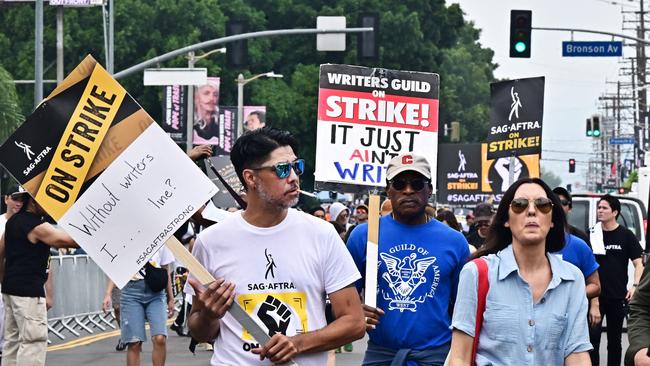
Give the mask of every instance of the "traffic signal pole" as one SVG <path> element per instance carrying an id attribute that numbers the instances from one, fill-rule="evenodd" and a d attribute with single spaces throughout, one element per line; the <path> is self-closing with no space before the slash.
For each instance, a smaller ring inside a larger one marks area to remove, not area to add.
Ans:
<path id="1" fill-rule="evenodd" d="M 343 33 L 350 33 L 373 32 L 373 27 L 359 27 L 357 28 L 333 29 L 319 29 L 315 28 L 299 29 L 291 29 L 271 30 L 245 33 L 214 39 L 198 43 L 178 49 L 150 59 L 121 71 L 113 75 L 116 80 L 143 70 L 148 67 L 156 65 L 179 56 L 183 56 L 191 52 L 210 47 L 236 41 L 248 39 L 278 36 L 308 34 Z"/>

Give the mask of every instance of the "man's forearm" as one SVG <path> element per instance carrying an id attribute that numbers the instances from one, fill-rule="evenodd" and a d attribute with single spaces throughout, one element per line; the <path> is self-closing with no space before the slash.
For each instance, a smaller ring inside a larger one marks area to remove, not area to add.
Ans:
<path id="1" fill-rule="evenodd" d="M 600 286 L 596 284 L 591 283 L 586 285 L 586 295 L 588 299 L 592 299 L 598 297 L 601 291 Z"/>
<path id="2" fill-rule="evenodd" d="M 323 328 L 318 330 L 301 334 L 291 337 L 298 350 L 299 353 L 321 352 L 330 350 L 352 342 L 363 337 L 365 333 L 365 323 L 362 318 L 360 322 L 354 315 L 343 315 L 330 324 Z"/>

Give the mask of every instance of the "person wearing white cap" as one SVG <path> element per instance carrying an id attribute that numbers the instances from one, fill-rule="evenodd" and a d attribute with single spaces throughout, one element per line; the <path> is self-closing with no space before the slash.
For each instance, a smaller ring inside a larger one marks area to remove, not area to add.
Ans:
<path id="1" fill-rule="evenodd" d="M 329 208 L 330 217 L 330 221 L 335 222 L 341 225 L 346 229 L 348 223 L 350 210 L 346 206 L 339 202 L 334 202 Z"/>
<path id="2" fill-rule="evenodd" d="M 381 217 L 379 228 L 379 248 L 377 309 L 364 305 L 369 341 L 363 364 L 376 366 L 424 364 L 429 365 L 442 365 L 449 351 L 451 338 L 449 307 L 456 293 L 459 273 L 470 255 L 467 242 L 462 234 L 429 216 L 424 210 L 433 191 L 430 165 L 424 157 L 409 153 L 396 156 L 389 162 L 386 174 L 386 191 L 393 208 L 392 214 Z M 365 273 L 368 224 L 361 224 L 351 233 L 347 246 L 360 271 Z M 357 287 L 360 291 L 364 281 L 357 281 Z"/>

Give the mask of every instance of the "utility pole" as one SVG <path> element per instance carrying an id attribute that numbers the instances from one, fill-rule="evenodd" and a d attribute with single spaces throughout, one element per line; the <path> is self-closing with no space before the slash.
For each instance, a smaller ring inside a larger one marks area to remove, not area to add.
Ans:
<path id="1" fill-rule="evenodd" d="M 648 129 L 647 112 L 647 90 L 645 89 L 646 81 L 646 64 L 645 45 L 638 41 L 636 50 L 637 60 L 637 74 L 639 123 L 634 125 L 635 147 L 638 149 L 645 150 L 646 146 Z M 644 0 L 640 0 L 639 23 L 637 30 L 637 37 L 645 38 L 645 25 L 644 19 L 645 15 L 644 4 Z M 637 167 L 643 164 L 637 153 L 634 158 L 637 163 Z"/>
<path id="2" fill-rule="evenodd" d="M 64 76 L 64 55 L 63 36 L 63 32 L 64 6 L 57 6 L 56 13 L 56 76 L 57 84 L 63 80 Z"/>

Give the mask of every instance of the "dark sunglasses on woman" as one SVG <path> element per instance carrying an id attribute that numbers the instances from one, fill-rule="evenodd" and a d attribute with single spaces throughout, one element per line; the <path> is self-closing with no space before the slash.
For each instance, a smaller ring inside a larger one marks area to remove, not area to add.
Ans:
<path id="1" fill-rule="evenodd" d="M 548 213 L 552 210 L 553 204 L 549 198 L 541 197 L 531 200 L 524 198 L 516 198 L 511 201 L 510 206 L 513 212 L 517 214 L 524 212 L 529 206 L 530 202 L 532 202 L 537 210 L 544 214 Z"/>

